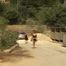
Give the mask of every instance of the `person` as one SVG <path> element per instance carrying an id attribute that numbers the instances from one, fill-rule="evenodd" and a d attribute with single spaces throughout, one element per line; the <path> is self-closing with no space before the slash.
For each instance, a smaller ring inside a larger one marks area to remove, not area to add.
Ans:
<path id="1" fill-rule="evenodd" d="M 25 34 L 25 39 L 24 37 L 25 40 L 26 45 L 28 42 L 28 37 L 26 33 Z"/>
<path id="2" fill-rule="evenodd" d="M 35 30 L 34 29 L 32 35 L 31 40 L 33 43 L 33 48 L 35 48 L 35 44 L 37 40 L 37 34 Z"/>

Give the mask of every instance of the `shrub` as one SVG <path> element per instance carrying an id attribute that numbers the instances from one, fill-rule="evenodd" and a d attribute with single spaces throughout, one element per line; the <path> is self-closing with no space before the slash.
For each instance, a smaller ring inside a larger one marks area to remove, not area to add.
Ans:
<path id="1" fill-rule="evenodd" d="M 5 17 L 9 20 L 9 24 L 18 24 L 16 23 L 20 20 L 19 19 L 18 13 L 14 10 L 10 10 L 5 13 Z"/>
<path id="2" fill-rule="evenodd" d="M 16 32 L 11 31 L 7 30 L 3 30 L 5 31 L 1 31 L 0 34 L 1 32 L 0 37 L 0 49 L 5 50 L 3 49 L 7 49 L 14 45 L 16 41 L 17 37 L 18 36 Z"/>
<path id="3" fill-rule="evenodd" d="M 5 11 L 5 4 L 0 2 L 0 16 L 3 16 Z"/>
<path id="4" fill-rule="evenodd" d="M 4 17 L 0 17 L 0 25 L 8 24 L 9 21 L 5 18 Z"/>

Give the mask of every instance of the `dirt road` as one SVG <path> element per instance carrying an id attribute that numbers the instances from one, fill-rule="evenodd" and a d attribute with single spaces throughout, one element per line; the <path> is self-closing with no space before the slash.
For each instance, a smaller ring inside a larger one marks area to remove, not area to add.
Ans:
<path id="1" fill-rule="evenodd" d="M 5 55 L 3 59 L 3 61 L 1 58 L 0 66 L 66 66 L 66 48 L 62 47 L 62 44 L 52 42 L 52 40 L 48 37 L 47 36 L 42 34 L 38 34 L 38 42 L 36 44 L 36 48 L 32 48 L 32 44 L 29 40 L 28 44 L 22 44 L 22 47 L 20 48 L 16 48 L 16 50 L 15 50 L 10 54 Z"/>

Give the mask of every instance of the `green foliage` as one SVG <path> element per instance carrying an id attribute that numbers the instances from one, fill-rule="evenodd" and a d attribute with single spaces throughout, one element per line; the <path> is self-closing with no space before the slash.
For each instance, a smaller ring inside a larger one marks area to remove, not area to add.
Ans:
<path id="1" fill-rule="evenodd" d="M 18 11 L 21 17 L 26 19 L 29 18 L 33 18 L 35 14 L 37 11 L 37 10 L 31 3 L 30 5 L 31 1 L 29 1 L 25 0 L 27 1 L 22 1 L 20 2 L 18 7 Z"/>
<path id="2" fill-rule="evenodd" d="M 0 33 L 1 33 L 0 36 L 0 49 L 5 50 L 3 49 L 7 49 L 14 45 L 16 41 L 17 37 L 17 33 L 12 31 L 6 30 L 2 30 Z"/>
<path id="3" fill-rule="evenodd" d="M 0 17 L 0 25 L 8 24 L 9 22 L 6 18 L 2 17 Z"/>
<path id="4" fill-rule="evenodd" d="M 0 16 L 2 16 L 5 11 L 5 4 L 4 4 L 0 2 Z"/>
<path id="5" fill-rule="evenodd" d="M 63 4 L 65 0 L 59 0 L 61 4 L 62 3 Z"/>
<path id="6" fill-rule="evenodd" d="M 43 2 L 45 5 L 46 6 L 50 7 L 56 5 L 57 2 L 58 4 L 59 0 L 44 0 Z"/>
<path id="7" fill-rule="evenodd" d="M 17 5 L 18 12 L 21 17 L 26 20 L 26 19 L 31 18 L 35 18 L 35 14 L 40 10 L 40 7 L 45 6 L 52 6 L 48 4 L 51 3 L 52 3 L 52 5 L 58 1 L 56 0 L 18 0 Z M 38 3 L 37 4 L 37 2 L 38 2 Z"/>
<path id="8" fill-rule="evenodd" d="M 51 24 L 55 24 L 53 23 L 52 22 L 57 22 L 56 21 L 57 17 L 56 16 L 57 12 L 58 12 L 62 9 L 58 7 L 59 3 L 62 4 L 64 3 L 64 0 L 10 0 L 10 4 L 6 4 L 0 3 L 0 16 L 1 16 L 9 20 L 9 24 L 16 24 L 17 22 L 21 22 L 17 24 L 26 24 L 26 20 L 32 19 L 33 22 L 36 18 L 39 19 L 39 23 L 36 24 L 44 24 L 44 22 L 48 23 L 46 22 L 51 22 L 50 25 Z"/>
<path id="9" fill-rule="evenodd" d="M 10 3 L 14 5 L 15 4 L 17 4 L 17 0 L 10 0 Z"/>
<path id="10" fill-rule="evenodd" d="M 14 10 L 10 10 L 6 12 L 5 17 L 9 20 L 9 24 L 13 24 L 11 23 L 16 24 L 18 21 L 18 13 Z"/>
<path id="11" fill-rule="evenodd" d="M 6 18 L 11 19 L 19 17 L 18 16 L 17 12 L 13 10 L 12 11 L 8 11 L 6 14 Z"/>
<path id="12" fill-rule="evenodd" d="M 66 25 L 66 8 L 62 8 L 64 9 L 59 13 L 58 12 L 57 19 L 57 23 L 60 25 L 58 26 L 65 27 Z"/>
<path id="13" fill-rule="evenodd" d="M 51 26 L 60 26 L 60 23 L 58 21 L 60 18 L 56 16 L 60 15 L 62 10 L 63 10 L 63 6 L 60 4 L 56 5 L 58 6 L 49 7 L 41 8 L 42 9 L 38 12 L 40 13 L 37 13 L 36 17 L 39 22 L 39 24 L 45 24 Z"/>
<path id="14" fill-rule="evenodd" d="M 49 7 L 41 8 L 41 10 L 37 13 L 36 17 L 38 21 L 38 24 L 45 24 L 49 26 L 63 27 L 65 27 L 66 25 L 66 8 L 64 7 L 60 4 L 56 5 L 58 6 Z"/>

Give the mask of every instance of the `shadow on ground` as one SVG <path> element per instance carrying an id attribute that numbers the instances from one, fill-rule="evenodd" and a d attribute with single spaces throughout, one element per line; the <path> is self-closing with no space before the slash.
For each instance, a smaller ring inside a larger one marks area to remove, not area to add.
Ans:
<path id="1" fill-rule="evenodd" d="M 1 53 L 0 56 L 1 63 L 4 62 L 13 62 L 21 60 L 19 59 L 28 58 L 34 58 L 30 53 L 28 50 L 26 50 L 23 48 L 16 47 L 11 53 Z"/>

